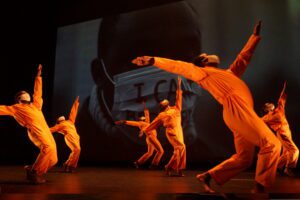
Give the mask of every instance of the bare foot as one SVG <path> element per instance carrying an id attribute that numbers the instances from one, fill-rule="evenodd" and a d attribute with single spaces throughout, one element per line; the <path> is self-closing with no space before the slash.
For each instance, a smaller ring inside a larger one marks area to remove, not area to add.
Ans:
<path id="1" fill-rule="evenodd" d="M 294 177 L 295 175 L 295 174 L 292 169 L 288 168 L 285 168 L 283 173 L 288 176 L 290 177 Z"/>
<path id="2" fill-rule="evenodd" d="M 210 186 L 210 182 L 211 178 L 209 174 L 210 173 L 205 172 L 207 173 L 198 174 L 196 177 L 198 180 L 199 181 L 203 184 L 205 192 L 208 193 L 215 193 L 215 192 Z"/>

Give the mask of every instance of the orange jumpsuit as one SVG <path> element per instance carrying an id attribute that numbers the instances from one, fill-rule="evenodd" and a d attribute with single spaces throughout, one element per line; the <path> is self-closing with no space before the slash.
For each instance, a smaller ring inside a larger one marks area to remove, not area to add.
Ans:
<path id="1" fill-rule="evenodd" d="M 245 46 L 235 60 L 227 70 L 208 66 L 202 67 L 198 67 L 191 63 L 155 57 L 155 61 L 154 65 L 169 72 L 181 75 L 197 83 L 203 88 L 212 94 L 212 95 L 223 107 L 223 117 L 226 124 L 233 133 L 236 152 L 233 156 L 226 160 L 209 171 L 210 174 L 217 183 L 221 185 L 251 165 L 254 153 L 254 145 L 260 148 L 258 155 L 255 180 L 264 186 L 270 186 L 275 180 L 277 166 L 281 149 L 280 141 L 276 137 L 259 116 L 255 112 L 253 108 L 253 101 L 251 93 L 246 85 L 240 78 L 249 63 L 255 48 L 260 39 L 260 36 L 252 35 Z"/>
<path id="2" fill-rule="evenodd" d="M 73 104 L 71 111 L 69 115 L 69 119 L 61 122 L 53 127 L 50 128 L 51 133 L 58 132 L 64 135 L 64 138 L 67 145 L 71 150 L 71 152 L 68 159 L 65 163 L 66 165 L 72 167 L 76 169 L 79 158 L 81 150 L 80 143 L 80 137 L 77 133 L 76 127 L 75 126 L 75 122 L 78 110 L 79 104 L 79 102 L 77 98 L 76 100 Z"/>
<path id="3" fill-rule="evenodd" d="M 285 111 L 286 95 L 284 94 L 284 90 L 283 90 L 278 101 L 278 105 L 276 109 L 275 110 L 270 112 L 264 116 L 262 118 L 265 123 L 270 126 L 270 128 L 274 130 L 283 147 L 283 151 L 279 161 L 278 168 L 294 168 L 296 167 L 299 155 L 299 150 L 293 141 L 289 125 L 285 116 Z"/>
<path id="4" fill-rule="evenodd" d="M 162 156 L 163 156 L 164 151 L 158 139 L 157 138 L 157 134 L 156 130 L 152 130 L 150 131 L 146 131 L 145 133 L 146 137 L 146 141 L 148 149 L 148 151 L 137 160 L 138 164 L 142 165 L 143 164 L 151 157 L 155 149 L 156 153 L 151 164 L 154 166 L 158 166 Z M 139 127 L 139 128 L 141 131 L 145 128 L 150 124 L 150 116 L 149 111 L 148 109 L 144 109 L 144 113 L 146 120 L 144 121 L 125 121 L 125 124 L 132 126 Z"/>
<path id="5" fill-rule="evenodd" d="M 42 95 L 42 78 L 38 75 L 35 80 L 33 99 L 33 103 L 28 104 L 20 103 L 9 106 L 0 105 L 0 115 L 8 115 L 13 116 L 20 125 L 27 128 L 28 136 L 31 141 L 41 150 L 35 162 L 31 168 L 36 171 L 39 176 L 45 173 L 53 166 L 57 163 L 57 155 L 56 144 L 54 139 L 51 133 L 47 123 L 42 112 L 42 106 L 43 102 Z"/>
<path id="6" fill-rule="evenodd" d="M 173 154 L 170 160 L 166 166 L 164 166 L 168 169 L 178 170 L 182 170 L 186 168 L 186 147 L 184 141 L 183 133 L 181 123 L 182 98 L 182 90 L 180 90 L 180 86 L 179 86 L 176 92 L 176 102 L 175 106 L 170 106 L 164 111 L 160 113 L 145 130 L 146 131 L 150 131 L 156 129 L 161 123 L 166 129 L 166 136 L 171 145 L 173 146 L 174 150 Z"/>

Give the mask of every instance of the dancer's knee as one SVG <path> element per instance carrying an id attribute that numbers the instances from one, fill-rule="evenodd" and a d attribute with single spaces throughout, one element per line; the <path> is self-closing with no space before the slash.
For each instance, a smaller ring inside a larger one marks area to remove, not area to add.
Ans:
<path id="1" fill-rule="evenodd" d="M 243 168 L 247 168 L 251 166 L 253 162 L 253 154 L 235 154 L 233 157 L 233 159 L 237 160 Z"/>

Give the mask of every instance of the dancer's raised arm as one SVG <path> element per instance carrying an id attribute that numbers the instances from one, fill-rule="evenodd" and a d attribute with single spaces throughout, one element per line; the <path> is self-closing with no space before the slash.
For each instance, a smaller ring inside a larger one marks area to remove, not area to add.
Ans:
<path id="1" fill-rule="evenodd" d="M 77 114 L 78 113 L 79 101 L 79 95 L 74 102 L 71 109 L 69 116 L 69 120 L 74 123 L 75 123 Z"/>
<path id="2" fill-rule="evenodd" d="M 39 64 L 37 74 L 35 79 L 34 88 L 33 99 L 33 103 L 40 111 L 42 108 L 43 103 L 42 94 L 42 79 L 41 75 L 42 71 L 42 66 L 43 65 Z"/>
<path id="3" fill-rule="evenodd" d="M 142 66 L 153 65 L 161 69 L 169 72 L 172 73 L 184 76 L 184 77 L 193 81 L 197 82 L 201 80 L 205 77 L 207 76 L 207 75 L 201 67 L 198 67 L 191 63 L 163 58 L 158 57 L 142 56 L 143 57 L 138 57 L 131 62 L 137 65 Z"/>
<path id="4" fill-rule="evenodd" d="M 182 95 L 183 91 L 181 89 L 181 84 L 182 80 L 180 76 L 178 76 L 178 80 L 176 94 L 176 101 L 175 105 L 181 112 L 182 108 Z"/>
<path id="5" fill-rule="evenodd" d="M 235 60 L 230 66 L 229 68 L 236 76 L 241 77 L 245 71 L 251 59 L 257 45 L 260 40 L 261 36 L 260 38 L 261 21 L 260 21 L 255 25 L 253 33 L 250 37 L 248 41 Z"/>

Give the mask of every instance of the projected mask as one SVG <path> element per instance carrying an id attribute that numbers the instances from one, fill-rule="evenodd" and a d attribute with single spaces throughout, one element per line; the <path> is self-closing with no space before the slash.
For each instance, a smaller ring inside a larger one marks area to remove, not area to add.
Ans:
<path id="1" fill-rule="evenodd" d="M 177 82 L 177 76 L 166 72 L 154 67 L 146 67 L 139 69 L 130 71 L 120 74 L 114 76 L 115 83 L 114 98 L 114 103 L 112 113 L 113 118 L 118 120 L 123 119 L 136 120 L 139 116 L 143 115 L 143 108 L 142 101 L 146 101 L 147 108 L 149 109 L 152 114 L 152 120 L 159 112 L 159 102 L 166 98 L 171 102 L 170 106 L 175 105 Z M 201 89 L 197 84 L 190 82 L 183 78 L 182 83 L 182 90 L 184 91 L 184 95 L 182 105 L 182 126 L 186 135 L 187 141 L 192 142 L 196 135 L 192 113 L 196 96 L 197 95 L 201 96 Z M 133 139 L 137 138 L 127 130 L 123 130 L 123 132 Z M 161 134 L 159 135 L 165 137 Z"/>
<path id="2" fill-rule="evenodd" d="M 199 17 L 187 2 L 179 2 L 167 5 L 124 14 L 103 19 L 100 26 L 98 45 L 98 57 L 92 63 L 92 74 L 96 84 L 91 93 L 89 103 L 89 111 L 94 121 L 102 131 L 109 135 L 125 134 L 134 141 L 144 143 L 137 136 L 128 130 L 131 127 L 115 126 L 114 121 L 119 119 L 134 120 L 138 120 L 143 114 L 143 109 L 142 100 L 147 99 L 146 105 L 150 110 L 152 120 L 159 112 L 159 101 L 166 99 L 170 100 L 170 104 L 174 106 L 177 76 L 152 67 L 139 68 L 131 64 L 131 60 L 137 56 L 146 55 L 152 55 L 187 61 L 190 62 L 197 55 L 201 52 L 201 38 L 198 21 Z M 183 78 L 182 89 L 184 90 L 183 100 L 182 124 L 187 145 L 192 144 L 198 133 L 194 126 L 193 115 L 193 110 L 197 96 L 200 94 L 199 87 Z M 157 134 L 161 137 L 165 137 L 164 134 Z"/>

